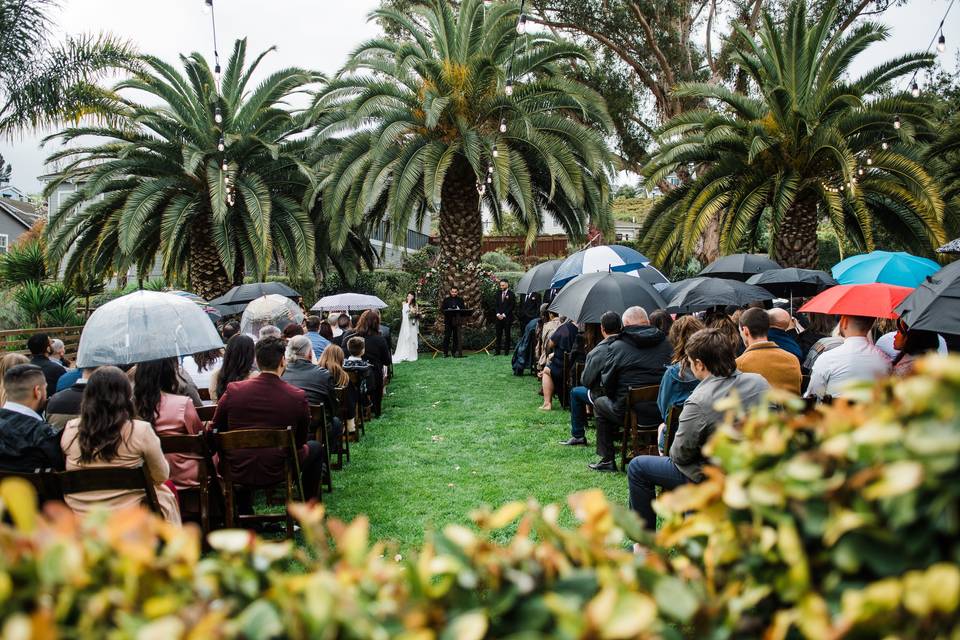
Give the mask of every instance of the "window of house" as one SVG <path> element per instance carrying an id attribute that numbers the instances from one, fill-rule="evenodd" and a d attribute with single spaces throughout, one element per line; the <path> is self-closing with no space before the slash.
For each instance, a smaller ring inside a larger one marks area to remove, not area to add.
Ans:
<path id="1" fill-rule="evenodd" d="M 0 254 L 6 254 L 8 247 L 8 235 L 4 234 L 0 234 Z"/>

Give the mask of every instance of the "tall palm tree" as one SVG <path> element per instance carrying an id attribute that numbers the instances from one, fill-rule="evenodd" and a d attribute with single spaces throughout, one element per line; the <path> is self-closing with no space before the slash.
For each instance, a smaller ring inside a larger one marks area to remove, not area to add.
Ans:
<path id="1" fill-rule="evenodd" d="M 929 54 L 910 54 L 884 63 L 854 79 L 847 79 L 851 62 L 869 46 L 886 38 L 887 28 L 874 23 L 862 23 L 845 33 L 831 31 L 837 12 L 835 1 L 828 4 L 818 20 L 809 22 L 805 0 L 793 0 L 782 25 L 765 14 L 758 39 L 738 29 L 748 48 L 733 55 L 735 63 L 753 80 L 751 95 L 737 94 L 721 86 L 697 84 L 680 86 L 678 94 L 703 100 L 715 107 L 690 111 L 668 121 L 659 132 L 659 149 L 643 171 L 652 184 L 679 168 L 695 167 L 696 177 L 659 200 L 643 226 L 644 245 L 658 263 L 680 263 L 689 257 L 710 222 L 719 224 L 722 254 L 756 248 L 763 230 L 770 231 L 770 252 L 784 265 L 813 268 L 818 262 L 817 226 L 821 219 L 829 219 L 839 237 L 850 237 L 863 248 L 872 249 L 874 226 L 879 226 L 926 253 L 942 241 L 944 208 L 936 181 L 925 168 L 919 142 L 931 134 L 929 103 L 901 93 L 882 96 L 891 83 L 931 63 Z"/>
<path id="2" fill-rule="evenodd" d="M 604 137 L 612 128 L 602 97 L 570 78 L 570 65 L 585 62 L 583 50 L 548 33 L 518 35 L 519 6 L 512 2 L 486 4 L 481 0 L 463 0 L 456 9 L 447 0 L 431 0 L 403 13 L 386 8 L 370 14 L 401 35 L 397 40 L 377 38 L 358 46 L 337 78 L 331 81 L 315 103 L 318 144 L 336 144 L 337 152 L 317 166 L 328 219 L 347 225 L 384 218 L 398 237 L 402 237 L 411 218 L 421 219 L 427 211 L 439 213 L 440 256 L 446 286 L 460 286 L 468 305 L 479 310 L 480 287 L 471 270 L 479 266 L 483 209 L 488 211 L 497 225 L 506 216 L 514 216 L 532 242 L 547 215 L 552 215 L 575 240 L 583 237 L 589 224 L 609 228 L 610 156 Z"/>
<path id="3" fill-rule="evenodd" d="M 135 63 L 135 56 L 130 44 L 108 35 L 85 35 L 68 37 L 61 42 L 54 41 L 50 12 L 59 4 L 54 0 L 0 0 L 0 115 L 0 135 L 9 135 L 26 128 L 36 128 L 90 114 L 104 114 L 110 107 L 112 96 L 95 83 L 116 68 L 128 68 Z"/>
<path id="4" fill-rule="evenodd" d="M 64 179 L 78 183 L 81 188 L 52 213 L 48 229 L 48 254 L 54 263 L 65 259 L 67 275 L 86 270 L 96 273 L 125 272 L 131 265 L 148 271 L 160 255 L 165 275 L 170 279 L 187 274 L 194 292 L 213 298 L 242 280 L 246 269 L 262 279 L 273 261 L 281 261 L 294 275 L 302 277 L 313 273 L 317 226 L 325 227 L 319 205 L 305 201 L 314 173 L 302 160 L 310 142 L 301 135 L 310 125 L 306 119 L 286 107 L 287 99 L 323 80 L 318 73 L 292 67 L 274 72 L 255 88 L 248 90 L 249 80 L 268 51 L 246 66 L 246 41 L 237 40 L 219 86 L 206 60 L 198 53 L 182 58 L 184 74 L 157 58 L 143 57 L 147 71 L 117 84 L 117 96 L 134 89 L 156 99 L 146 104 L 124 99 L 114 111 L 118 125 L 72 127 L 51 137 L 67 142 L 98 137 L 87 146 L 71 146 L 52 155 L 49 160 L 69 162 L 46 189 L 52 192 Z M 79 212 L 74 211 L 81 202 L 87 205 Z"/>

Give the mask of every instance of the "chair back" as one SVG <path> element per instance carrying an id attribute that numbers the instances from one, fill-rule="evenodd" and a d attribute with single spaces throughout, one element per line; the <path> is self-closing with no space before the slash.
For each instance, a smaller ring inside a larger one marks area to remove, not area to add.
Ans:
<path id="1" fill-rule="evenodd" d="M 211 530 L 211 514 L 215 505 L 222 512 L 220 488 L 216 480 L 217 472 L 214 462 L 208 434 L 204 432 L 197 434 L 183 434 L 165 435 L 160 437 L 161 448 L 164 454 L 183 454 L 198 457 L 198 487 L 178 488 L 178 497 L 182 511 L 199 512 L 201 528 L 205 534 Z M 215 498 L 218 505 L 212 504 Z"/>
<path id="2" fill-rule="evenodd" d="M 228 451 L 236 449 L 269 449 L 292 448 L 294 444 L 294 429 L 291 425 L 282 429 L 256 428 L 237 429 L 225 432 L 214 431 L 213 435 L 218 451 Z"/>
<path id="3" fill-rule="evenodd" d="M 624 422 L 624 430 L 621 451 L 621 466 L 625 468 L 628 461 L 633 457 L 641 455 L 658 455 L 657 431 L 659 425 L 638 425 L 638 417 L 634 407 L 638 404 L 656 402 L 659 392 L 659 384 L 641 387 L 629 387 L 626 400 L 627 404 Z"/>
<path id="4" fill-rule="evenodd" d="M 144 491 L 147 506 L 156 513 L 160 513 L 160 508 L 153 482 L 144 466 L 132 468 L 118 467 L 93 467 L 62 472 L 58 474 L 60 487 L 64 496 L 72 494 L 93 491 Z"/>
<path id="5" fill-rule="evenodd" d="M 679 424 L 679 419 L 683 406 L 674 405 L 669 409 L 666 424 L 666 428 L 664 450 L 665 454 L 669 455 L 670 448 L 675 438 Z"/>
<path id="6" fill-rule="evenodd" d="M 206 401 L 210 401 L 211 399 L 210 388 L 197 388 L 198 394 L 201 400 Z"/>
<path id="7" fill-rule="evenodd" d="M 34 488 L 37 494 L 38 502 L 38 506 L 49 500 L 63 500 L 63 495 L 57 475 L 52 469 L 37 469 L 32 472 L 21 472 L 4 470 L 0 470 L 0 481 L 9 478 L 19 478 L 31 484 Z"/>
<path id="8" fill-rule="evenodd" d="M 196 411 L 199 417 L 202 422 L 208 422 L 212 421 L 216 412 L 217 407 L 216 403 L 212 405 L 206 405 L 196 408 Z"/>

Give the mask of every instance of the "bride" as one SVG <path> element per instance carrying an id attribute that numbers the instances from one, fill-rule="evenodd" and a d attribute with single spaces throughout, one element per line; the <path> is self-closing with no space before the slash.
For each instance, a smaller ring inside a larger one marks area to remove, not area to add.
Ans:
<path id="1" fill-rule="evenodd" d="M 418 357 L 418 332 L 420 314 L 417 305 L 414 292 L 409 292 L 402 308 L 402 323 L 398 338 L 396 351 L 393 356 L 393 362 L 416 361 Z"/>

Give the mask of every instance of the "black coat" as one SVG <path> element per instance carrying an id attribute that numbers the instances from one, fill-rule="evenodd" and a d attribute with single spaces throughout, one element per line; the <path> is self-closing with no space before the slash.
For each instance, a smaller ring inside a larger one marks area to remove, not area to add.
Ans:
<path id="1" fill-rule="evenodd" d="M 496 314 L 503 314 L 508 322 L 512 322 L 516 301 L 516 297 L 513 291 L 508 289 L 505 296 L 502 291 L 497 293 L 496 304 Z"/>
<path id="2" fill-rule="evenodd" d="M 626 326 L 611 345 L 601 377 L 601 381 L 606 396 L 613 400 L 618 413 L 625 410 L 625 400 L 630 387 L 658 385 L 672 357 L 672 346 L 660 330 L 652 326 Z"/>
<path id="3" fill-rule="evenodd" d="M 46 420 L 56 428 L 63 428 L 68 421 L 79 416 L 84 391 L 87 383 L 81 380 L 69 387 L 57 393 L 49 399 L 46 409 Z"/>
<path id="4" fill-rule="evenodd" d="M 61 432 L 56 430 L 47 423 L 11 410 L 0 408 L 0 469 L 11 471 L 28 473 L 40 469 L 62 470 L 65 465 L 60 443 Z"/>
<path id="5" fill-rule="evenodd" d="M 56 394 L 56 388 L 59 378 L 66 373 L 66 369 L 58 362 L 52 360 L 45 356 L 39 355 L 35 355 L 30 358 L 30 363 L 41 368 L 47 383 L 47 394 L 49 398 Z"/>

